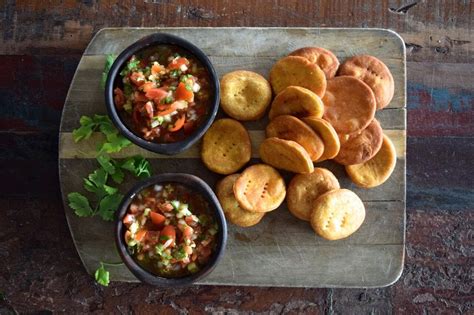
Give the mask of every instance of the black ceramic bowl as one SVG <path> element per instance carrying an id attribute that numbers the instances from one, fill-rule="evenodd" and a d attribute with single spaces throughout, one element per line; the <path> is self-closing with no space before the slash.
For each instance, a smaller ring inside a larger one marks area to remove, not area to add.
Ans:
<path id="1" fill-rule="evenodd" d="M 124 198 L 117 211 L 115 227 L 115 240 L 118 251 L 124 263 L 135 276 L 143 282 L 153 285 L 165 287 L 189 285 L 204 277 L 212 271 L 218 263 L 224 253 L 227 239 L 227 226 L 223 212 L 219 202 L 212 190 L 204 181 L 194 175 L 179 173 L 165 173 L 150 178 L 140 182 L 129 191 Z M 180 184 L 201 195 L 207 200 L 213 214 L 219 227 L 217 242 L 217 246 L 208 263 L 197 273 L 182 277 L 172 278 L 162 277 L 151 273 L 141 267 L 128 252 L 124 237 L 126 228 L 122 221 L 123 218 L 127 212 L 129 206 L 136 194 L 148 187 L 157 184 L 165 184 L 168 183 L 175 183 Z"/>
<path id="2" fill-rule="evenodd" d="M 105 87 L 105 100 L 107 109 L 109 116 L 121 134 L 137 145 L 155 153 L 170 155 L 176 154 L 188 148 L 203 136 L 214 120 L 218 110 L 220 95 L 220 89 L 219 80 L 215 70 L 209 59 L 203 51 L 188 41 L 176 36 L 164 33 L 155 33 L 139 40 L 125 49 L 116 59 L 109 72 Z M 114 96 L 113 92 L 114 88 L 121 85 L 121 80 L 120 71 L 124 67 L 131 56 L 141 51 L 151 47 L 161 45 L 172 45 L 177 46 L 187 51 L 192 55 L 207 69 L 210 79 L 211 90 L 214 92 L 211 98 L 211 108 L 207 111 L 207 116 L 197 129 L 190 135 L 182 141 L 170 143 L 158 143 L 145 140 L 131 130 L 122 120 L 116 109 L 114 102 Z"/>

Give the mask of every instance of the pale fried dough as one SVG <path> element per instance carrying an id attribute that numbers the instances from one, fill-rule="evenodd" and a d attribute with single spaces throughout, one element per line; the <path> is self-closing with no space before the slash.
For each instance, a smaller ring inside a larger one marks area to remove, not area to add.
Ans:
<path id="1" fill-rule="evenodd" d="M 239 71 L 230 72 L 223 76 L 220 84 L 221 90 L 221 107 L 230 117 L 243 121 L 260 119 L 264 114 L 271 101 L 272 93 L 270 85 L 264 77 L 257 73 L 240 69 Z"/>
<path id="2" fill-rule="evenodd" d="M 277 61 L 270 71 L 270 82 L 275 94 L 279 93 L 288 86 L 302 86 L 312 91 L 321 97 L 323 96 L 326 88 L 326 78 L 324 72 L 316 65 L 312 63 L 306 58 L 297 56 L 288 56 Z"/>
<path id="3" fill-rule="evenodd" d="M 354 233 L 362 224 L 365 218 L 365 208 L 360 198 L 352 191 L 345 189 L 337 189 L 328 192 L 320 196 L 316 201 L 312 213 L 310 221 L 312 227 L 317 234 L 326 239 L 331 240 L 336 240 L 345 238 Z"/>
<path id="4" fill-rule="evenodd" d="M 359 186 L 366 188 L 370 188 L 378 186 L 384 183 L 390 176 L 394 170 L 396 165 L 396 153 L 395 148 L 391 140 L 385 135 L 383 137 L 383 142 L 381 147 L 377 154 L 369 160 L 363 163 L 359 164 L 346 166 L 346 171 L 354 183 Z"/>
<path id="5" fill-rule="evenodd" d="M 285 184 L 283 179 L 276 169 L 268 165 L 262 164 L 257 164 L 249 167 L 242 172 L 241 176 L 238 177 L 233 187 L 235 197 L 241 207 L 247 211 L 263 213 L 274 210 L 280 206 L 284 199 L 286 194 Z"/>
<path id="6" fill-rule="evenodd" d="M 366 128 L 373 119 L 375 114 L 376 105 L 374 95 L 370 87 L 360 80 L 349 76 L 339 76 L 328 81 L 326 93 L 323 98 L 323 102 L 325 107 L 323 118 L 331 123 L 335 130 L 340 134 L 348 134 L 358 132 Z"/>
<path id="7" fill-rule="evenodd" d="M 383 131 L 378 121 L 375 118 L 365 129 L 358 133 L 345 136 L 341 136 L 341 147 L 338 155 L 334 159 L 338 164 L 347 165 L 359 164 L 369 160 L 380 150 L 383 140 Z"/>
<path id="8" fill-rule="evenodd" d="M 309 155 L 304 148 L 295 141 L 279 139 L 280 138 L 272 137 L 264 140 L 261 144 L 259 149 L 260 157 L 264 162 L 277 168 L 297 173 L 310 173 L 314 171 L 314 166 Z"/>
<path id="9" fill-rule="evenodd" d="M 294 141 L 301 145 L 308 153 L 312 161 L 318 160 L 321 156 L 324 150 L 324 144 L 320 137 L 311 128 L 298 118 L 290 115 L 281 115 L 272 120 L 266 127 L 266 137 L 276 137 L 281 139 Z"/>
<path id="10" fill-rule="evenodd" d="M 334 158 L 338 153 L 340 149 L 340 143 L 339 138 L 335 130 L 329 122 L 321 118 L 311 116 L 301 119 L 309 126 L 320 136 L 323 141 L 324 145 L 324 151 L 322 155 L 316 162 L 320 162 L 325 160 Z"/>
<path id="11" fill-rule="evenodd" d="M 297 86 L 288 86 L 277 95 L 272 102 L 269 114 L 270 121 L 276 117 L 276 116 L 288 114 L 298 117 L 304 117 L 309 116 L 322 117 L 324 109 L 324 106 L 320 97 L 313 92 L 305 88 Z"/>
<path id="12" fill-rule="evenodd" d="M 220 174 L 230 174 L 236 172 L 250 160 L 251 154 L 251 145 L 249 136 L 247 131 L 242 124 L 235 120 L 226 118 L 215 121 L 203 137 L 201 156 L 204 163 L 210 170 Z"/>
<path id="13" fill-rule="evenodd" d="M 287 195 L 287 205 L 289 210 L 293 215 L 302 220 L 309 221 L 311 216 L 311 213 L 313 209 L 315 200 L 321 195 L 331 190 L 340 188 L 339 183 L 337 179 L 332 172 L 324 168 L 315 168 L 313 172 L 309 174 L 298 174 L 294 176 L 288 186 Z"/>
<path id="14" fill-rule="evenodd" d="M 336 56 L 330 51 L 326 49 L 319 47 L 305 47 L 296 50 L 289 54 L 291 56 L 299 56 L 303 57 L 307 59 L 311 62 L 319 66 L 324 73 L 327 79 L 330 79 L 334 77 L 339 66 L 339 62 Z"/>
<path id="15" fill-rule="evenodd" d="M 247 211 L 241 208 L 238 202 L 235 198 L 233 187 L 238 177 L 240 177 L 240 174 L 233 174 L 225 177 L 217 184 L 216 189 L 216 193 L 221 205 L 225 215 L 226 219 L 232 223 L 242 227 L 249 227 L 254 225 L 258 223 L 264 217 L 264 213 L 253 212 Z"/>
<path id="16" fill-rule="evenodd" d="M 342 64 L 339 71 L 339 75 L 348 75 L 353 76 L 365 82 L 373 91 L 376 99 L 377 109 L 381 109 L 387 106 L 393 98 L 394 92 L 394 81 L 391 73 L 387 66 L 380 60 L 374 56 L 364 55 L 359 55 L 348 59 Z"/>

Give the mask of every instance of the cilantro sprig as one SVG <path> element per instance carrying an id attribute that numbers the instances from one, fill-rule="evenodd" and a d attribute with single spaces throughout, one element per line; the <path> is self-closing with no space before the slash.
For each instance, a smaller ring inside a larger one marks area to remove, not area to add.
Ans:
<path id="1" fill-rule="evenodd" d="M 83 189 L 88 192 L 84 194 L 77 192 L 72 192 L 67 195 L 68 199 L 69 205 L 76 215 L 80 217 L 90 217 L 97 216 L 106 221 L 113 221 L 115 211 L 124 197 L 113 184 L 121 184 L 125 177 L 126 172 L 138 178 L 145 178 L 151 176 L 151 166 L 149 162 L 141 156 L 134 156 L 121 160 L 111 158 L 109 154 L 118 152 L 132 143 L 129 140 L 120 135 L 108 117 L 104 115 L 95 115 L 92 117 L 82 116 L 80 120 L 80 127 L 73 131 L 73 138 L 75 142 L 90 138 L 93 132 L 98 132 L 102 133 L 105 140 L 97 145 L 96 158 L 99 167 L 83 179 Z M 101 262 L 100 266 L 95 273 L 95 278 L 98 283 L 102 285 L 107 286 L 109 282 L 109 273 L 104 266 L 108 264 Z"/>
<path id="2" fill-rule="evenodd" d="M 106 62 L 101 77 L 100 85 L 102 89 L 105 89 L 105 85 L 107 80 L 108 74 L 116 58 L 116 56 L 112 54 L 110 54 L 106 56 Z"/>

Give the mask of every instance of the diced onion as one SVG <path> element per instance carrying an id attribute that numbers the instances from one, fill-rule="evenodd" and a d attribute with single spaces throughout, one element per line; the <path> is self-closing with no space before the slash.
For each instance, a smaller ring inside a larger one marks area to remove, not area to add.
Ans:
<path id="1" fill-rule="evenodd" d="M 193 87 L 192 88 L 193 92 L 198 93 L 201 88 L 201 87 L 198 83 L 194 83 Z"/>

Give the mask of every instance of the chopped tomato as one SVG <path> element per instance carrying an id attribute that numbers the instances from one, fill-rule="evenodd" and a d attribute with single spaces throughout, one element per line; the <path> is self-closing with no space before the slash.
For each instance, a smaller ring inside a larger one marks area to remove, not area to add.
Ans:
<path id="1" fill-rule="evenodd" d="M 156 87 L 155 83 L 151 82 L 147 82 L 145 83 L 139 87 L 139 89 L 146 93 L 151 89 L 155 88 Z"/>
<path id="2" fill-rule="evenodd" d="M 139 230 L 135 235 L 135 239 L 139 242 L 141 242 L 145 237 L 147 233 L 147 230 Z"/>
<path id="3" fill-rule="evenodd" d="M 135 92 L 134 95 L 134 101 L 139 102 L 147 102 L 148 100 L 146 96 L 145 95 L 145 94 L 139 92 Z"/>
<path id="4" fill-rule="evenodd" d="M 128 229 L 125 233 L 124 238 L 126 243 L 128 244 L 128 243 L 131 239 L 131 233 Z"/>
<path id="5" fill-rule="evenodd" d="M 166 218 L 166 217 L 158 213 L 154 212 L 150 212 L 151 219 L 154 225 L 160 225 L 165 222 Z"/>
<path id="6" fill-rule="evenodd" d="M 179 58 L 173 59 L 173 60 L 168 66 L 168 68 L 172 70 L 179 69 L 183 65 L 188 66 L 189 64 L 189 62 L 187 58 L 181 57 Z"/>
<path id="7" fill-rule="evenodd" d="M 172 245 L 173 247 L 176 239 L 176 231 L 173 225 L 167 225 L 162 229 L 161 234 L 162 236 L 166 236 L 173 240 L 171 247 Z"/>
<path id="8" fill-rule="evenodd" d="M 183 231 L 183 235 L 185 238 L 190 239 L 194 231 L 190 226 L 186 226 Z"/>
<path id="9" fill-rule="evenodd" d="M 173 210 L 174 209 L 172 205 L 169 203 L 163 203 L 158 205 L 158 209 L 162 211 L 163 212 L 168 212 Z"/>
<path id="10" fill-rule="evenodd" d="M 193 89 L 189 90 L 186 88 L 186 84 L 182 82 L 180 82 L 176 90 L 175 96 L 177 100 L 184 100 L 188 102 L 193 102 L 194 100 L 194 94 L 192 90 Z"/>
<path id="11" fill-rule="evenodd" d="M 143 74 L 144 73 L 138 72 L 132 72 L 134 73 L 130 74 L 130 80 L 134 85 L 139 86 L 143 85 L 145 82 L 145 78 Z"/>
<path id="12" fill-rule="evenodd" d="M 127 227 L 135 221 L 135 216 L 131 214 L 128 214 L 124 217 L 123 222 Z"/>
<path id="13" fill-rule="evenodd" d="M 152 99 L 156 102 L 154 103 L 158 103 L 163 99 L 167 97 L 168 93 L 169 92 L 162 88 L 151 88 L 153 89 L 149 89 L 146 93 L 146 96 L 148 99 Z"/>
<path id="14" fill-rule="evenodd" d="M 178 105 L 176 102 L 170 105 L 168 109 L 161 111 L 157 112 L 156 115 L 159 116 L 164 116 L 170 114 L 176 110 Z"/>
<path id="15" fill-rule="evenodd" d="M 185 120 L 185 116 L 183 113 L 176 121 L 173 127 L 169 128 L 168 130 L 172 132 L 178 131 L 179 130 L 184 126 Z"/>

